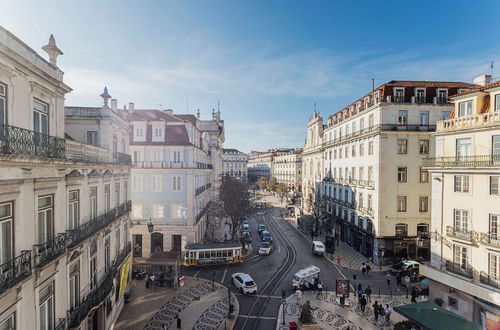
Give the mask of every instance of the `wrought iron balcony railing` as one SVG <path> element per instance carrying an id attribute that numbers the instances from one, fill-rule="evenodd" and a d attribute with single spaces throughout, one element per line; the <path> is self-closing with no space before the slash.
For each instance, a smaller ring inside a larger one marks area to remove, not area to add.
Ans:
<path id="1" fill-rule="evenodd" d="M 424 158 L 423 161 L 423 166 L 427 167 L 485 167 L 500 166 L 500 154 L 496 155 L 487 155 L 465 156 L 440 157 Z"/>
<path id="2" fill-rule="evenodd" d="M 0 124 L 0 154 L 31 156 L 61 159 L 65 158 L 66 145 L 64 139 L 13 126 Z"/>
<path id="3" fill-rule="evenodd" d="M 480 282 L 496 288 L 500 288 L 500 277 L 494 274 L 489 274 L 483 271 L 481 271 L 480 274 Z"/>
<path id="4" fill-rule="evenodd" d="M 486 234 L 482 234 L 481 241 L 482 244 L 489 245 L 495 247 L 500 248 L 500 236 L 496 233 L 488 233 Z"/>
<path id="5" fill-rule="evenodd" d="M 59 322 L 55 328 L 53 329 L 56 330 L 66 330 L 66 320 L 65 318 L 61 318 L 60 317 Z"/>
<path id="6" fill-rule="evenodd" d="M 472 268 L 468 265 L 462 264 L 463 263 L 458 263 L 447 260 L 445 264 L 445 269 L 450 272 L 472 279 L 473 277 L 473 272 Z"/>
<path id="7" fill-rule="evenodd" d="M 196 218 L 196 223 L 198 223 L 201 219 L 207 212 L 210 207 L 211 202 L 208 202 L 205 206 L 199 213 Z"/>
<path id="8" fill-rule="evenodd" d="M 414 97 L 414 98 L 415 103 L 421 104 L 426 102 L 426 100 L 425 96 L 422 96 L 418 95 Z"/>
<path id="9" fill-rule="evenodd" d="M 0 293 L 4 291 L 22 281 L 31 275 L 32 270 L 31 261 L 31 257 L 32 251 L 28 250 L 29 251 L 22 251 L 20 255 L 11 260 L 0 265 Z"/>
<path id="10" fill-rule="evenodd" d="M 443 96 L 439 96 L 436 98 L 436 102 L 439 104 L 444 104 L 448 103 L 448 98 Z"/>
<path id="11" fill-rule="evenodd" d="M 132 165 L 131 155 L 119 152 L 114 152 L 113 155 L 113 159 L 115 164 L 121 165 L 125 165 L 129 166 Z"/>
<path id="12" fill-rule="evenodd" d="M 67 242 L 67 247 L 72 248 L 78 245 L 82 242 L 110 224 L 118 218 L 131 210 L 132 201 L 128 201 L 101 215 L 84 223 L 75 229 L 66 232 Z"/>
<path id="13" fill-rule="evenodd" d="M 454 226 L 447 226 L 446 230 L 447 236 L 448 236 L 468 241 L 472 242 L 474 240 L 474 236 L 472 231 L 466 229 L 453 227 Z"/>
<path id="14" fill-rule="evenodd" d="M 56 259 L 64 253 L 66 249 L 66 233 L 61 233 L 56 237 L 42 244 L 35 245 L 33 246 L 34 260 L 35 267 L 42 267 L 51 261 Z"/>
<path id="15" fill-rule="evenodd" d="M 93 291 L 91 291 L 77 307 L 67 312 L 67 322 L 70 328 L 74 328 L 78 327 L 92 309 L 93 308 L 103 302 L 108 296 L 110 294 L 113 287 L 114 278 L 116 277 L 119 268 L 131 251 L 131 243 L 129 242 L 116 258 L 104 279 Z"/>

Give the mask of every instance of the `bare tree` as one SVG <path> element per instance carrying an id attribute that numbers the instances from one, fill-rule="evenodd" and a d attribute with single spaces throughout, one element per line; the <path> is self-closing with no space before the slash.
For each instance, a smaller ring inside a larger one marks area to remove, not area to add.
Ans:
<path id="1" fill-rule="evenodd" d="M 306 201 L 308 201 L 309 210 L 310 208 L 312 211 L 315 222 L 316 226 L 315 224 L 316 231 L 318 230 L 320 222 L 320 218 L 322 214 L 326 209 L 326 207 L 327 199 L 323 196 L 317 193 L 314 199 L 310 198 Z"/>
<path id="2" fill-rule="evenodd" d="M 261 176 L 258 181 L 257 185 L 258 185 L 260 189 L 264 189 L 267 188 L 268 180 L 267 181 L 266 177 Z"/>

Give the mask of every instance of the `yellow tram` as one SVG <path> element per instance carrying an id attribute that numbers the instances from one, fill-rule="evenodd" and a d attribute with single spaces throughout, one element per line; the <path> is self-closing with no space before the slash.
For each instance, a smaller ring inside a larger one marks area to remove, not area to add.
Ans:
<path id="1" fill-rule="evenodd" d="M 243 263 L 242 247 L 241 244 L 235 243 L 218 243 L 216 244 L 190 244 L 185 247 L 184 252 L 183 265 L 189 267 L 223 264 L 234 263 Z"/>

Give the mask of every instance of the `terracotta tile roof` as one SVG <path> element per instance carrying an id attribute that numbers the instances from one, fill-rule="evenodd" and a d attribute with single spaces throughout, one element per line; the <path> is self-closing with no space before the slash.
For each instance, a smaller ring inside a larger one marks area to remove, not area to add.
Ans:
<path id="1" fill-rule="evenodd" d="M 500 80 L 484 86 L 482 86 L 465 91 L 455 95 L 449 97 L 455 97 L 473 93 L 477 92 L 482 91 L 500 86 Z"/>
<path id="2" fill-rule="evenodd" d="M 407 87 L 436 87 L 459 88 L 465 88 L 475 86 L 477 85 L 465 82 L 460 82 L 430 81 L 416 81 L 396 80 L 392 80 L 387 83 L 383 85 L 398 87 L 396 86 Z"/>

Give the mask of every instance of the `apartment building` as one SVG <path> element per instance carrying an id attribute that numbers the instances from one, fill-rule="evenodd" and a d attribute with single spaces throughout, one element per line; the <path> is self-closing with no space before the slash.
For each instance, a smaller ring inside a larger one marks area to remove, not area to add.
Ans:
<path id="1" fill-rule="evenodd" d="M 500 176 L 500 82 L 489 83 L 490 76 L 483 76 L 475 81 L 480 87 L 459 93 L 451 98 L 454 108 L 450 118 L 437 122 L 437 130 L 433 135 L 436 142 L 436 157 L 424 159 L 424 165 L 429 172 L 432 185 L 432 220 L 431 224 L 432 248 L 431 265 L 422 267 L 421 273 L 431 279 L 430 286 L 431 299 L 437 299 L 446 308 L 490 329 L 497 328 L 500 324 L 500 194 L 499 186 Z"/>
<path id="2" fill-rule="evenodd" d="M 274 150 L 269 150 L 264 152 L 254 151 L 250 152 L 248 160 L 248 167 L 247 169 L 249 182 L 256 183 L 260 177 L 270 178 L 272 174 L 273 168 L 273 164 Z"/>
<path id="3" fill-rule="evenodd" d="M 153 264 L 156 259 L 162 265 L 161 258 L 178 258 L 185 244 L 202 242 L 208 226 L 207 212 L 210 202 L 216 195 L 216 181 L 222 172 L 222 144 L 224 140 L 224 126 L 219 113 L 213 112 L 211 120 L 200 120 L 200 114 L 194 115 L 174 114 L 172 110 L 139 110 L 135 109 L 128 109 L 127 118 L 132 132 L 129 143 L 134 165 L 131 184 L 133 205 L 132 220 L 133 226 L 131 230 L 134 249 L 134 262 Z"/>
<path id="4" fill-rule="evenodd" d="M 67 138 L 64 110 L 64 96 L 72 90 L 63 82 L 63 72 L 57 67 L 57 57 L 62 54 L 52 35 L 43 50 L 49 54 L 48 62 L 10 32 L 0 26 L 0 187 L 0 329 L 111 329 L 124 303 L 124 292 L 128 290 L 130 266 L 129 216 L 131 206 L 126 189 L 130 171 L 129 164 L 114 158 L 110 149 Z"/>
<path id="5" fill-rule="evenodd" d="M 223 149 L 222 154 L 222 175 L 227 175 L 247 183 L 247 177 L 248 157 L 245 153 L 241 152 L 236 149 Z"/>
<path id="6" fill-rule="evenodd" d="M 302 180 L 302 149 L 288 149 L 284 150 L 277 150 L 275 156 L 273 160 L 273 172 L 272 176 L 276 178 L 277 182 L 283 184 L 288 188 L 290 192 L 301 192 Z"/>
<path id="7" fill-rule="evenodd" d="M 448 102 L 448 95 L 455 94 L 474 86 L 468 83 L 457 82 L 391 81 L 380 86 L 329 117 L 323 133 L 322 175 L 324 179 L 322 185 L 323 207 L 333 220 L 335 235 L 352 246 L 367 257 L 372 257 L 376 264 L 380 262 L 379 256 L 388 262 L 398 258 L 407 258 L 428 260 L 430 256 L 429 229 L 431 217 L 430 199 L 431 187 L 427 171 L 422 167 L 422 159 L 435 154 L 432 133 L 435 129 L 436 121 L 449 116 L 454 106 Z"/>

